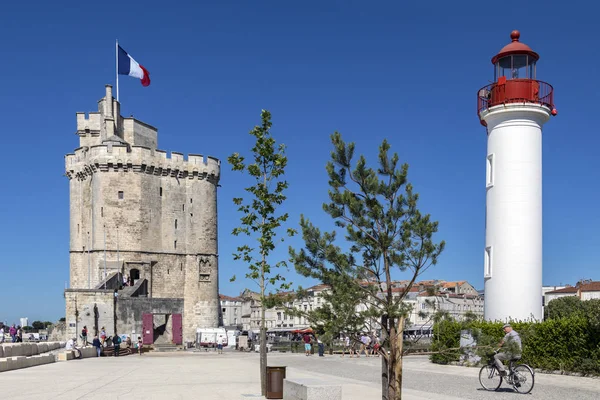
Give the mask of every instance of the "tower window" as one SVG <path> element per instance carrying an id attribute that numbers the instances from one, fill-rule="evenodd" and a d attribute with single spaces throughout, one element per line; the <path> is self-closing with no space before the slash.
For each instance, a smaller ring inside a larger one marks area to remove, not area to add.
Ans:
<path id="1" fill-rule="evenodd" d="M 193 216 L 193 213 L 190 213 L 190 218 L 194 217 Z"/>
<path id="2" fill-rule="evenodd" d="M 78 235 L 80 232 L 80 226 L 81 225 L 77 224 L 77 231 Z"/>
<path id="3" fill-rule="evenodd" d="M 182 204 L 182 211 L 185 211 L 185 204 Z"/>
<path id="4" fill-rule="evenodd" d="M 174 249 L 178 248 L 177 247 L 177 240 L 175 240 L 174 243 Z"/>
<path id="5" fill-rule="evenodd" d="M 175 219 L 175 224 L 174 222 L 175 229 L 177 229 L 178 223 L 177 224 L 177 219 Z"/>
<path id="6" fill-rule="evenodd" d="M 190 203 L 193 203 L 193 199 L 191 197 L 190 199 Z"/>
<path id="7" fill-rule="evenodd" d="M 118 199 L 120 200 L 124 199 L 124 192 L 122 191 L 118 191 Z"/>
<path id="8" fill-rule="evenodd" d="M 159 194 L 162 198 L 163 193 L 163 189 L 161 186 L 159 190 Z"/>
<path id="9" fill-rule="evenodd" d="M 101 207 L 101 217 L 103 217 L 104 216 L 103 211 L 103 207 Z"/>
<path id="10" fill-rule="evenodd" d="M 494 154 L 490 154 L 487 156 L 486 169 L 486 188 L 488 188 L 493 187 L 494 183 Z"/>
<path id="11" fill-rule="evenodd" d="M 491 278 L 492 276 L 492 266 L 493 256 L 492 247 L 488 246 L 485 250 L 484 272 L 484 278 Z"/>

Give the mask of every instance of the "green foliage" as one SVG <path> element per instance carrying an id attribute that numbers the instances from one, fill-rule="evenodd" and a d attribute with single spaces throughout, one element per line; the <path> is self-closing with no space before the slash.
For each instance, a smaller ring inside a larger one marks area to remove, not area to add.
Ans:
<path id="1" fill-rule="evenodd" d="M 397 366 L 401 361 L 400 345 L 404 319 L 409 311 L 403 300 L 418 276 L 436 263 L 445 246 L 444 242 L 437 243 L 432 239 L 438 228 L 438 223 L 430 220 L 430 216 L 421 213 L 417 205 L 419 197 L 408 180 L 408 164 L 399 164 L 399 154 L 389 155 L 390 145 L 385 139 L 379 147 L 377 168 L 368 167 L 364 155 L 353 161 L 355 144 L 344 142 L 340 134 L 336 132 L 330 136 L 333 148 L 331 161 L 326 165 L 329 181 L 329 202 L 322 205 L 323 209 L 334 221 L 338 230 L 323 232 L 302 215 L 300 223 L 305 247 L 299 251 L 290 248 L 290 257 L 300 275 L 317 279 L 331 287 L 330 292 L 324 295 L 325 305 L 307 315 L 310 321 L 332 335 L 367 329 L 366 322 L 376 324 L 369 329 L 382 329 L 383 351 L 382 375 L 388 377 L 388 395 L 392 398 L 400 397 L 401 371 Z M 393 275 L 399 271 L 409 272 L 410 284 L 398 293 L 392 292 Z M 336 245 L 337 233 L 342 232 L 349 247 L 347 251 Z M 366 311 L 356 311 L 360 304 Z"/>
<path id="2" fill-rule="evenodd" d="M 595 326 L 594 317 L 587 317 L 576 312 L 569 316 L 558 319 L 552 319 L 537 323 L 527 322 L 515 322 L 511 323 L 513 327 L 521 336 L 523 347 L 522 360 L 534 368 L 539 368 L 545 370 L 557 370 L 590 374 L 600 374 L 600 333 Z M 434 325 L 434 334 L 432 346 L 432 350 L 436 352 L 430 357 L 433 362 L 444 364 L 454 361 L 458 361 L 463 352 L 459 347 L 461 330 L 469 330 L 477 341 L 478 353 L 483 357 L 492 349 L 496 347 L 504 335 L 501 322 L 475 321 L 460 321 L 444 320 Z"/>
<path id="3" fill-rule="evenodd" d="M 249 271 L 245 276 L 261 285 L 261 301 L 264 301 L 264 291 L 267 286 L 281 283 L 281 288 L 290 287 L 285 282 L 285 277 L 279 273 L 271 274 L 273 268 L 286 266 L 285 260 L 273 264 L 269 263 L 268 258 L 276 246 L 277 231 L 288 218 L 288 213 L 277 214 L 277 209 L 286 199 L 284 192 L 288 187 L 287 181 L 280 179 L 284 174 L 287 161 L 284 144 L 277 145 L 275 139 L 271 136 L 270 129 L 272 125 L 270 112 L 262 110 L 261 115 L 262 125 L 254 127 L 250 133 L 256 140 L 251 150 L 253 162 L 247 163 L 246 158 L 238 153 L 233 154 L 227 159 L 234 171 L 246 172 L 255 183 L 244 190 L 250 194 L 250 200 L 246 201 L 241 196 L 232 200 L 242 215 L 240 226 L 233 229 L 232 234 L 236 236 L 243 235 L 251 237 L 257 242 L 257 248 L 246 244 L 238 246 L 233 260 L 240 260 L 248 265 Z M 288 229 L 286 233 L 290 236 L 295 234 L 294 229 Z"/>
<path id="4" fill-rule="evenodd" d="M 544 311 L 544 319 L 558 319 L 570 316 L 574 314 L 583 314 L 585 305 L 578 297 L 574 296 L 567 296 L 555 299 L 549 302 Z"/>
<path id="5" fill-rule="evenodd" d="M 31 327 L 36 330 L 41 330 L 45 328 L 45 326 L 43 322 L 39 321 L 33 321 Z"/>
<path id="6" fill-rule="evenodd" d="M 260 288 L 261 316 L 260 333 L 260 360 L 261 394 L 266 395 L 266 373 L 267 359 L 265 313 L 266 308 L 276 300 L 267 295 L 267 288 L 272 285 L 276 290 L 288 289 L 290 285 L 282 274 L 275 272 L 274 269 L 287 266 L 284 260 L 274 263 L 270 263 L 270 256 L 276 247 L 278 232 L 288 218 L 288 213 L 278 213 L 278 208 L 286 199 L 285 191 L 288 187 L 288 182 L 282 179 L 287 163 L 284 144 L 277 145 L 270 132 L 271 126 L 271 114 L 265 110 L 261 111 L 261 126 L 255 126 L 250 133 L 255 139 L 255 145 L 251 148 L 252 162 L 248 163 L 243 155 L 236 153 L 227 158 L 233 170 L 248 174 L 254 184 L 245 188 L 250 198 L 237 197 L 232 200 L 242 215 L 240 226 L 233 229 L 232 233 L 235 237 L 241 235 L 250 237 L 256 247 L 245 244 L 238 246 L 233 260 L 239 260 L 249 267 L 246 277 L 257 283 Z M 287 229 L 286 234 L 291 237 L 296 233 L 294 229 Z M 235 275 L 231 280 L 235 280 Z"/>

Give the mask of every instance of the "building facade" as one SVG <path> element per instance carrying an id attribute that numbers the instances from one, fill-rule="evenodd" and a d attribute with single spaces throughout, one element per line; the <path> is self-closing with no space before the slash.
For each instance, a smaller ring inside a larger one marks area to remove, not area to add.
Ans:
<path id="1" fill-rule="evenodd" d="M 66 175 L 69 179 L 70 199 L 70 289 L 65 291 L 66 302 L 67 334 L 76 336 L 84 323 L 92 333 L 104 325 L 109 333 L 146 333 L 150 329 L 171 330 L 171 341 L 195 341 L 197 327 L 217 327 L 219 312 L 218 287 L 217 189 L 220 176 L 220 160 L 195 154 L 168 153 L 158 149 L 158 133 L 156 128 L 132 117 L 128 118 L 120 116 L 120 104 L 112 97 L 112 87 L 107 84 L 105 95 L 98 103 L 98 112 L 77 113 L 77 132 L 79 147 L 65 157 Z"/>

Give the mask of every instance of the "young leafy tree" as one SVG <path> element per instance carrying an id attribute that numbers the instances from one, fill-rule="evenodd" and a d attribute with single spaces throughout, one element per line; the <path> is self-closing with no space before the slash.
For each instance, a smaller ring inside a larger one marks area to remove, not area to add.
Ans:
<path id="1" fill-rule="evenodd" d="M 326 168 L 329 176 L 329 203 L 323 204 L 323 209 L 334 220 L 337 227 L 345 230 L 345 239 L 350 247 L 346 252 L 335 244 L 336 232 L 322 232 L 306 218 L 300 218 L 305 248 L 298 251 L 290 249 L 290 256 L 300 274 L 318 279 L 336 288 L 338 292 L 359 296 L 360 303 L 367 305 L 366 310 L 359 313 L 362 318 L 367 318 L 377 323 L 383 334 L 382 359 L 382 399 L 401 399 L 402 377 L 403 331 L 409 309 L 403 301 L 419 276 L 437 261 L 445 246 L 445 242 L 435 243 L 432 236 L 438 231 L 438 223 L 431 221 L 429 215 L 423 215 L 417 207 L 418 198 L 407 178 L 408 164 L 399 165 L 399 155 L 389 156 L 390 145 L 384 140 L 379 148 L 378 168 L 368 168 L 366 160 L 362 155 L 353 165 L 355 145 L 351 143 L 345 143 L 337 132 L 331 136 L 333 146 L 332 157 Z M 393 290 L 393 276 L 401 271 L 408 273 L 409 283 L 400 289 Z"/>
<path id="2" fill-rule="evenodd" d="M 270 286 L 279 289 L 285 289 L 289 287 L 282 275 L 276 272 L 276 268 L 286 266 L 285 260 L 271 264 L 269 257 L 276 247 L 277 233 L 288 218 L 288 213 L 279 213 L 278 209 L 286 199 L 284 192 L 288 186 L 288 182 L 282 179 L 287 162 L 284 144 L 277 144 L 270 132 L 271 124 L 271 114 L 266 110 L 262 110 L 261 115 L 262 123 L 249 132 L 256 140 L 252 150 L 252 163 L 247 163 L 244 157 L 238 153 L 233 154 L 227 159 L 233 170 L 247 173 L 255 183 L 244 190 L 250 194 L 248 202 L 241 197 L 233 198 L 234 203 L 242 214 L 240 227 L 235 228 L 232 233 L 236 236 L 246 235 L 256 242 L 255 247 L 247 244 L 238 246 L 233 258 L 247 264 L 249 269 L 246 277 L 257 283 L 260 289 L 261 314 L 260 331 L 260 370 L 262 395 L 266 395 L 266 371 L 267 363 L 265 311 L 270 301 L 267 290 Z M 292 229 L 287 229 L 287 235 L 291 236 L 296 232 Z"/>

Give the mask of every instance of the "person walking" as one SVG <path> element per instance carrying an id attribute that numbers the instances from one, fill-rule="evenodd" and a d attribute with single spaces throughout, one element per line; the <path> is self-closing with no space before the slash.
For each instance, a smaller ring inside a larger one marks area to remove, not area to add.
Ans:
<path id="1" fill-rule="evenodd" d="M 363 333 L 360 338 L 361 344 L 359 352 L 357 356 L 358 357 L 360 357 L 360 354 L 364 352 L 365 356 L 368 357 L 369 357 L 368 348 L 370 342 L 370 338 L 364 333 Z"/>
<path id="2" fill-rule="evenodd" d="M 310 355 L 311 351 L 311 338 L 309 334 L 305 334 L 303 338 L 303 339 L 305 346 L 305 355 L 308 356 Z"/>
<path id="3" fill-rule="evenodd" d="M 4 326 L 1 326 L 0 329 L 0 344 L 4 343 L 5 338 L 4 337 L 5 332 L 4 330 Z"/>
<path id="4" fill-rule="evenodd" d="M 15 324 L 13 324 L 9 329 L 9 335 L 11 336 L 11 340 L 14 344 L 16 342 L 16 338 L 17 330 L 15 326 Z"/>
<path id="5" fill-rule="evenodd" d="M 319 357 L 324 357 L 324 343 L 318 338 L 317 337 L 318 351 Z"/>
<path id="6" fill-rule="evenodd" d="M 143 345 L 142 337 L 140 336 L 138 339 L 137 346 L 139 355 L 142 355 L 142 351 Z"/>
<path id="7" fill-rule="evenodd" d="M 343 344 L 342 353 L 341 357 L 344 357 L 346 351 L 348 351 L 349 355 L 351 356 L 352 354 L 350 350 L 350 337 L 348 336 L 347 335 L 344 339 Z"/>
<path id="8" fill-rule="evenodd" d="M 224 339 L 222 335 L 219 335 L 218 339 L 217 340 L 217 346 L 218 354 L 223 354 L 223 349 Z"/>
<path id="9" fill-rule="evenodd" d="M 104 348 L 106 340 L 107 337 L 105 329 L 105 327 L 103 327 L 101 328 L 100 337 L 101 343 Z"/>
<path id="10" fill-rule="evenodd" d="M 114 352 L 114 357 L 119 356 L 121 339 L 117 334 L 118 333 L 115 333 L 113 338 Z"/>
<path id="11" fill-rule="evenodd" d="M 82 341 L 84 347 L 87 346 L 88 343 L 87 338 L 88 333 L 87 326 L 84 326 L 82 329 L 81 333 Z"/>
<path id="12" fill-rule="evenodd" d="M 96 348 L 97 353 L 97 357 L 100 357 L 101 353 L 102 345 L 98 337 L 96 335 L 93 339 L 92 345 Z"/>
<path id="13" fill-rule="evenodd" d="M 23 341 L 22 339 L 23 331 L 22 327 L 20 326 L 21 325 L 17 326 L 16 338 L 16 342 L 20 342 L 19 343 Z"/>

